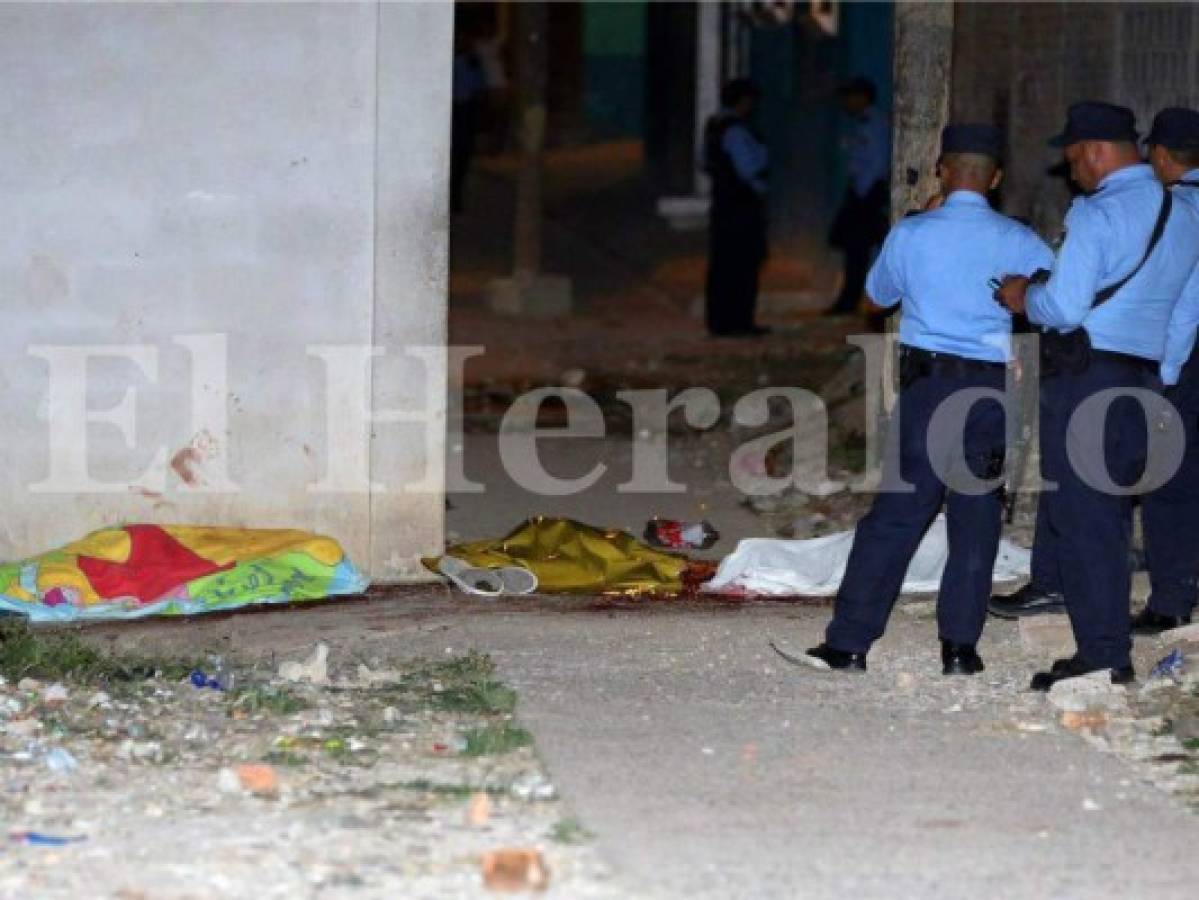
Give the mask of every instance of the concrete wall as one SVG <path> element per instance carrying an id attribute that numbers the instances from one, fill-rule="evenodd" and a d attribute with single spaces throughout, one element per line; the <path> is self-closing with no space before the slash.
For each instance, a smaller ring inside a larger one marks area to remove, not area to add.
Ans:
<path id="1" fill-rule="evenodd" d="M 1 5 L 0 10 L 0 189 L 6 224 L 0 231 L 0 419 L 5 426 L 0 473 L 0 559 L 42 550 L 99 526 L 122 521 L 186 522 L 312 528 L 333 535 L 377 578 L 416 574 L 416 557 L 442 545 L 444 370 L 400 358 L 410 345 L 444 346 L 452 4 L 341 4 Z M 365 347 L 373 343 L 386 349 L 354 384 L 381 409 L 415 409 L 433 399 L 432 440 L 419 424 L 378 424 L 368 447 L 363 418 L 329 406 L 325 366 L 308 348 L 321 343 Z M 342 458 L 367 457 L 376 489 L 317 491 L 331 457 Z M 101 421 L 69 433 L 83 389 L 90 410 L 112 409 L 129 392 L 135 435 Z M 135 345 L 140 357 L 93 359 L 85 385 L 68 370 L 80 345 Z M 85 433 L 90 484 L 60 476 L 77 466 Z M 429 463 L 430 490 L 403 494 L 400 484 L 419 480 Z M 223 340 L 229 362 L 224 374 L 218 364 Z"/>
<path id="2" fill-rule="evenodd" d="M 959 2 L 956 7 L 953 112 L 955 119 L 990 120 L 1008 129 L 1010 158 L 1003 196 L 1006 211 L 1030 218 L 1046 235 L 1056 236 L 1070 195 L 1064 179 L 1046 173 L 1061 157 L 1060 152 L 1046 146 L 1045 139 L 1061 129 L 1069 103 L 1087 99 L 1104 99 L 1130 106 L 1137 112 L 1140 130 L 1147 130 L 1154 113 L 1163 106 L 1199 104 L 1199 6 L 1193 3 Z"/>

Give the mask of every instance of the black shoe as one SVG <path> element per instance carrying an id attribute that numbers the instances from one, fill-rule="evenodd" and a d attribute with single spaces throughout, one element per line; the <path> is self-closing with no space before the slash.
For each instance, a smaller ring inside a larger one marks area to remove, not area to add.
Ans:
<path id="1" fill-rule="evenodd" d="M 943 665 L 943 675 L 972 675 L 984 671 L 985 666 L 974 645 L 957 643 L 941 640 L 941 657 Z"/>
<path id="2" fill-rule="evenodd" d="M 1078 677 L 1109 668 L 1093 664 L 1078 656 L 1065 659 L 1060 659 L 1054 662 L 1050 670 L 1034 674 L 1029 690 L 1047 692 L 1057 682 L 1071 678 Z M 1125 666 L 1111 669 L 1111 682 L 1118 685 L 1132 683 L 1135 679 L 1135 672 L 1131 664 Z"/>
<path id="3" fill-rule="evenodd" d="M 827 664 L 831 669 L 866 672 L 866 654 L 859 652 L 849 652 L 836 649 L 823 643 L 806 651 L 807 655 L 821 660 Z"/>
<path id="4" fill-rule="evenodd" d="M 1191 616 L 1171 616 L 1157 612 L 1146 606 L 1141 612 L 1131 618 L 1131 629 L 1135 634 L 1146 635 L 1157 635 L 1165 631 L 1191 624 Z"/>
<path id="5" fill-rule="evenodd" d="M 988 603 L 988 611 L 999 618 L 1012 619 L 1029 616 L 1065 612 L 1065 598 L 1061 593 L 1044 591 L 1030 582 L 1012 594 L 1005 596 L 993 596 Z"/>

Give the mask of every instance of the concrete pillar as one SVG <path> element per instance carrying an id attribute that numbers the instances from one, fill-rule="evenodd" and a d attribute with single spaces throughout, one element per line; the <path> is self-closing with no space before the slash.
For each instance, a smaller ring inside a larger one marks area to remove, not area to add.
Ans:
<path id="1" fill-rule="evenodd" d="M 447 3 L 261 4 L 31 4 L 0 4 L 0 110 L 13 126 L 0 144 L 0 169 L 8 226 L 0 243 L 0 294 L 5 300 L 5 326 L 0 332 L 0 415 L 7 425 L 0 476 L 0 559 L 46 550 L 100 526 L 140 521 L 308 528 L 335 536 L 377 578 L 417 575 L 417 557 L 442 545 L 444 368 L 411 357 L 413 346 L 444 347 L 452 5 Z M 359 374 L 349 404 L 331 400 L 328 345 L 358 352 Z M 428 412 L 430 425 L 377 422 L 370 438 L 364 416 L 369 398 L 378 409 Z M 358 460 L 354 488 L 316 489 L 336 459 Z M 402 487 L 424 474 L 427 462 L 432 476 L 419 494 Z M 70 368 L 84 345 L 95 357 L 83 368 Z M 116 424 L 85 420 L 115 409 Z M 367 354 L 374 343 L 386 353 L 371 366 Z M 86 450 L 82 480 L 73 462 Z"/>
<path id="2" fill-rule="evenodd" d="M 910 210 L 920 208 L 937 191 L 936 164 L 940 148 L 940 133 L 948 118 L 952 88 L 952 70 L 954 19 L 954 3 L 904 1 L 895 3 L 893 58 L 894 83 L 891 194 L 892 218 L 898 220 Z M 895 355 L 887 354 L 883 368 L 882 408 L 877 411 L 877 425 L 867 442 L 867 470 L 875 469 L 880 461 L 884 425 L 896 398 Z M 901 312 L 887 319 L 887 331 L 892 334 L 897 330 Z"/>

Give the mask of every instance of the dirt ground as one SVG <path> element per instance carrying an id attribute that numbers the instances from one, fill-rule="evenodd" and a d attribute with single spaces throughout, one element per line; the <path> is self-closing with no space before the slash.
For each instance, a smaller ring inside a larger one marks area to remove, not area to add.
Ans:
<path id="1" fill-rule="evenodd" d="M 1143 699 L 1168 707 L 1192 696 L 1199 681 L 1122 693 L 1080 727 L 1046 696 L 1025 691 L 1029 674 L 1063 650 L 1064 623 L 1045 618 L 1034 629 L 992 619 L 980 648 L 989 668 L 977 679 L 940 676 L 931 607 L 926 598 L 910 598 L 899 608 L 864 677 L 793 669 L 771 653 L 768 638 L 801 648 L 817 640 L 829 611 L 826 603 L 678 601 L 545 597 L 499 601 L 470 600 L 440 588 L 407 588 L 308 608 L 90 627 L 87 639 L 115 653 L 222 654 L 252 674 L 307 655 L 318 640 L 328 644 L 331 664 L 361 689 L 357 664 L 386 670 L 394 659 L 448 659 L 475 650 L 495 658 L 500 678 L 520 693 L 515 717 L 535 734 L 537 755 L 491 765 L 496 785 L 534 765 L 561 798 L 545 804 L 500 800 L 495 820 L 481 832 L 464 825 L 469 800 L 443 798 L 428 808 L 407 789 L 350 800 L 345 773 L 282 769 L 285 802 L 220 792 L 220 773 L 239 746 L 207 747 L 188 763 L 114 762 L 105 785 L 86 779 L 90 758 L 69 778 L 40 776 L 26 789 L 22 823 L 67 806 L 90 835 L 88 843 L 59 849 L 13 847 L 0 864 L 5 884 L 16 887 L 76 885 L 74 864 L 85 861 L 112 896 L 185 897 L 196 882 L 225 896 L 248 896 L 255 872 L 265 866 L 298 896 L 482 896 L 477 854 L 504 843 L 537 845 L 558 872 L 551 896 L 839 897 L 1188 897 L 1199 874 L 1196 753 Z M 456 785 L 485 776 L 468 761 L 423 756 L 424 772 L 367 731 L 378 762 L 356 777 L 393 784 L 422 778 Z M 214 698 L 187 686 L 187 704 L 170 701 L 176 734 Z M 341 691 L 316 704 L 344 708 L 362 732 L 371 714 Z M 579 846 L 558 846 L 548 836 L 563 819 L 586 835 Z M 1168 646 L 1138 640 L 1136 659 L 1143 677 Z M 431 744 L 436 728 L 420 727 L 406 738 Z M 256 734 L 267 745 L 281 730 L 274 720 Z M 321 784 L 344 786 L 316 802 Z"/>

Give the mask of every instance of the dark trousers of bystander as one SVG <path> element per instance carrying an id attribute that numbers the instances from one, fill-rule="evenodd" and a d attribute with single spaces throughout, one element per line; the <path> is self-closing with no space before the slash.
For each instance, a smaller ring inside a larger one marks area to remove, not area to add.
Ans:
<path id="1" fill-rule="evenodd" d="M 1199 577 L 1199 348 L 1185 365 L 1179 381 L 1166 395 L 1174 407 L 1168 420 L 1169 426 L 1180 428 L 1186 442 L 1181 464 L 1169 481 L 1144 496 L 1142 503 L 1142 519 L 1147 563 L 1151 582 L 1150 609 L 1166 616 L 1185 618 L 1191 615 L 1196 605 Z"/>
<path id="2" fill-rule="evenodd" d="M 997 364 L 951 375 L 934 372 L 901 388 L 898 403 L 899 419 L 889 430 L 882 488 L 868 513 L 859 523 L 826 638 L 828 646 L 848 652 L 865 652 L 883 633 L 910 562 L 933 518 L 945 502 L 949 548 L 936 606 L 940 639 L 965 644 L 976 643 L 983 629 L 1001 528 L 1002 504 L 998 489 L 962 491 L 952 488 L 954 466 L 969 465 L 969 476 L 980 481 L 996 480 L 1002 470 L 1005 439 L 1005 412 L 998 399 L 980 399 L 970 407 L 962 432 L 952 435 L 929 430 L 935 411 L 958 391 L 976 389 L 1003 392 L 1005 380 L 1004 366 Z M 896 472 L 911 488 L 899 491 Z"/>
<path id="3" fill-rule="evenodd" d="M 1139 401 L 1126 393 L 1131 390 L 1146 391 L 1156 397 L 1158 384 L 1154 364 L 1096 351 L 1084 372 L 1047 375 L 1041 385 L 1041 462 L 1043 479 L 1058 488 L 1043 490 L 1038 511 L 1037 530 L 1046 529 L 1037 542 L 1039 570 L 1054 573 L 1061 585 L 1079 654 L 1087 663 L 1100 668 L 1120 668 L 1130 664 L 1131 638 L 1129 610 L 1131 579 L 1128 563 L 1134 497 L 1126 489 L 1136 484 L 1144 473 L 1148 448 L 1148 414 Z M 1102 425 L 1088 420 L 1103 411 L 1102 404 L 1091 406 L 1087 415 L 1076 415 L 1081 405 L 1100 391 L 1118 391 L 1121 395 L 1111 402 Z"/>
<path id="4" fill-rule="evenodd" d="M 727 210 L 716 205 L 713 210 L 710 228 L 708 266 L 706 280 L 706 322 L 709 333 L 716 336 L 749 334 L 754 328 L 761 267 L 767 255 L 766 225 L 762 214 L 758 209 L 735 206 Z"/>

